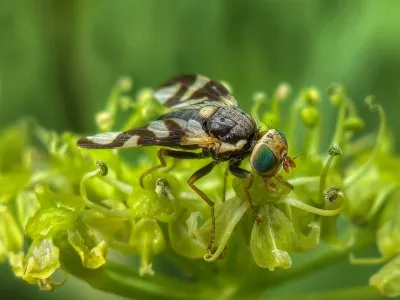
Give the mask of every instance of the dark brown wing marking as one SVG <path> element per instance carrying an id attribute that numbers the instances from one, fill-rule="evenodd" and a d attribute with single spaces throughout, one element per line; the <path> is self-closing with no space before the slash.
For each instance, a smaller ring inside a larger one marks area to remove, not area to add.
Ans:
<path id="1" fill-rule="evenodd" d="M 227 88 L 220 83 L 209 79 L 206 77 L 199 75 L 183 75 L 172 78 L 155 90 L 154 96 L 164 105 L 168 107 L 181 108 L 206 102 L 211 102 L 215 105 L 223 106 L 226 105 L 237 106 L 237 102 L 229 92 Z"/>

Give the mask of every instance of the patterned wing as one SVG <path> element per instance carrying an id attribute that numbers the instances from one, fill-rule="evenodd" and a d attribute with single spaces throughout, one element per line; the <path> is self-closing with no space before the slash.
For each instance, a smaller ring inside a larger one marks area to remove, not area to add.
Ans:
<path id="1" fill-rule="evenodd" d="M 164 106 L 175 108 L 183 108 L 192 105 L 204 103 L 214 105 L 222 106 L 226 105 L 231 106 L 237 106 L 237 102 L 224 85 L 218 82 L 211 80 L 206 77 L 199 75 L 180 75 L 169 80 L 156 89 L 154 95 Z"/>
<path id="2" fill-rule="evenodd" d="M 133 148 L 141 146 L 157 146 L 178 147 L 195 149 L 217 142 L 216 138 L 211 137 L 204 132 L 200 123 L 195 120 L 185 120 L 177 118 L 166 119 L 153 121 L 147 126 L 136 128 L 123 132 L 112 132 L 102 133 L 82 138 L 77 141 L 77 146 L 82 148 L 97 149 L 124 148 Z"/>

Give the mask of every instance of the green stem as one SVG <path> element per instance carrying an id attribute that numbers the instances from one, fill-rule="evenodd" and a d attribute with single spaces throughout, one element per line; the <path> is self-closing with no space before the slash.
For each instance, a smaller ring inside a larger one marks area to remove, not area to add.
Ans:
<path id="1" fill-rule="evenodd" d="M 267 97 L 266 96 L 264 93 L 259 93 L 261 94 L 255 94 L 253 97 L 253 104 L 251 108 L 251 115 L 255 117 L 257 121 L 261 120 L 260 112 L 263 105 L 265 105 Z"/>
<path id="2" fill-rule="evenodd" d="M 381 146 L 384 141 L 385 134 L 386 128 L 386 117 L 385 113 L 383 109 L 380 105 L 370 105 L 370 109 L 373 110 L 377 110 L 379 114 L 380 118 L 380 126 L 375 145 L 375 147 L 367 162 L 362 165 L 355 173 L 347 178 L 344 182 L 345 187 L 347 188 L 356 182 L 359 178 L 365 174 L 365 173 L 371 166 L 375 160 L 381 148 Z"/>
<path id="3" fill-rule="evenodd" d="M 338 105 L 340 105 L 338 114 L 337 119 L 335 133 L 332 141 L 332 145 L 339 145 L 340 148 L 342 145 L 343 138 L 344 134 L 343 133 L 345 120 L 347 107 L 347 99 L 342 99 L 341 103 Z"/>
<path id="4" fill-rule="evenodd" d="M 302 177 L 299 177 L 287 180 L 293 187 L 299 186 L 316 183 L 319 181 L 320 181 L 320 176 L 306 176 Z"/>
<path id="5" fill-rule="evenodd" d="M 286 134 L 288 142 L 289 141 L 294 145 L 290 147 L 295 151 L 297 151 L 296 144 L 297 125 L 299 112 L 303 104 L 302 98 L 299 96 L 294 102 L 291 106 L 290 115 L 288 119 L 288 127 Z"/>
<path id="6" fill-rule="evenodd" d="M 106 182 L 120 191 L 124 193 L 129 195 L 132 194 L 133 190 L 132 186 L 129 185 L 114 178 L 112 178 L 107 176 L 102 178 L 105 182 Z"/>
<path id="7" fill-rule="evenodd" d="M 346 203 L 345 199 L 343 195 L 339 193 L 338 196 L 343 198 L 344 201 L 342 202 L 341 206 L 335 209 L 330 210 L 320 209 L 312 206 L 300 201 L 295 198 L 289 198 L 289 197 L 282 200 L 281 203 L 284 203 L 289 205 L 306 211 L 317 215 L 324 216 L 334 216 L 339 214 L 344 208 Z"/>
<path id="8" fill-rule="evenodd" d="M 382 299 L 382 296 L 376 288 L 368 286 L 361 286 L 359 287 L 330 291 L 308 294 L 304 295 L 300 295 L 295 299 L 302 300 L 327 300 L 350 299 L 374 300 Z M 293 297 L 279 297 L 275 300 L 293 299 Z"/>
<path id="9" fill-rule="evenodd" d="M 106 208 L 91 201 L 88 198 L 86 190 L 86 186 L 87 180 L 93 177 L 100 175 L 100 176 L 104 176 L 106 172 L 103 166 L 99 162 L 98 165 L 97 169 L 91 172 L 86 173 L 82 179 L 80 183 L 80 193 L 81 197 L 85 200 L 86 206 L 98 212 L 110 217 L 114 217 L 128 219 L 130 218 L 130 215 L 128 211 L 111 210 Z"/>
<path id="10" fill-rule="evenodd" d="M 328 173 L 333 161 L 334 157 L 340 155 L 341 151 L 339 147 L 334 144 L 330 147 L 329 152 L 329 157 L 326 163 L 325 164 L 320 176 L 319 194 L 318 205 L 323 205 L 324 203 L 324 191 L 326 187 L 326 182 Z"/>

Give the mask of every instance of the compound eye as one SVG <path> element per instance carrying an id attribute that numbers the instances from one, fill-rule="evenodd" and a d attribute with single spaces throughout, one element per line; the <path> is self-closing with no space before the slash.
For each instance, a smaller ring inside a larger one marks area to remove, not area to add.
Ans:
<path id="1" fill-rule="evenodd" d="M 255 149 L 251 155 L 251 160 L 252 167 L 256 172 L 261 173 L 266 173 L 276 168 L 277 160 L 276 156 L 273 152 L 267 145 L 263 144 L 261 145 Z"/>

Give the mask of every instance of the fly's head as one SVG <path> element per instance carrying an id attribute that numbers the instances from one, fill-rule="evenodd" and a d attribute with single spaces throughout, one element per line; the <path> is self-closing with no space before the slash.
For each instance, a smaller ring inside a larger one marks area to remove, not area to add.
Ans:
<path id="1" fill-rule="evenodd" d="M 284 172 L 289 173 L 291 168 L 295 168 L 296 164 L 292 158 L 288 156 L 288 145 L 286 137 L 282 132 L 276 129 L 270 129 L 261 134 L 259 139 L 254 147 L 250 157 L 250 162 L 254 171 L 264 178 L 274 177 L 283 165 Z"/>

